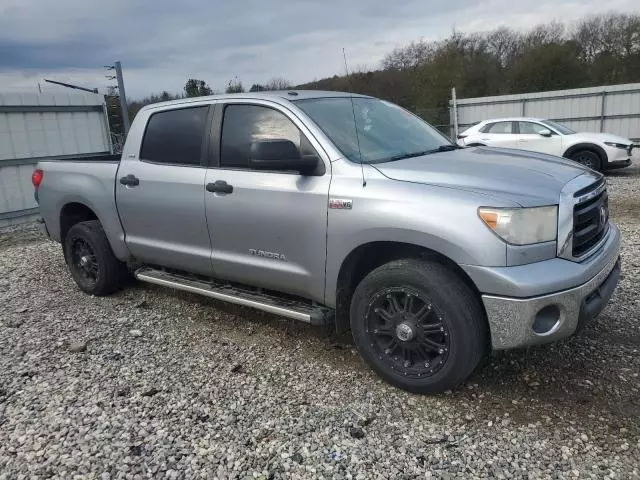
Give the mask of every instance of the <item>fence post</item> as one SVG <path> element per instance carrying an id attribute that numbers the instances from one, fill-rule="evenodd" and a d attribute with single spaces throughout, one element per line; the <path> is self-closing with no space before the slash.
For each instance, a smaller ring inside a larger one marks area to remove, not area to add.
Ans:
<path id="1" fill-rule="evenodd" d="M 453 142 L 457 142 L 458 135 L 459 131 L 458 126 L 458 118 L 457 107 L 456 90 L 454 86 L 451 91 L 452 101 L 451 99 L 452 107 L 452 111 L 451 109 L 452 114 L 453 132 L 453 139 L 452 137 Z"/>
<path id="2" fill-rule="evenodd" d="M 527 99 L 525 98 L 522 99 L 522 104 L 521 115 L 522 117 L 526 117 L 526 105 Z"/>
<path id="3" fill-rule="evenodd" d="M 601 104 L 600 125 L 600 132 L 604 132 L 605 115 L 606 111 L 606 97 L 607 93 L 604 89 L 601 96 Z"/>

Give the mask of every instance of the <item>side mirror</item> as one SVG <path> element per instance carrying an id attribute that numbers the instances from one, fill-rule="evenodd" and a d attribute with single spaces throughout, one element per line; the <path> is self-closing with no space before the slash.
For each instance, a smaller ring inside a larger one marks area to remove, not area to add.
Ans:
<path id="1" fill-rule="evenodd" d="M 539 134 L 540 135 L 544 137 L 550 137 L 552 136 L 552 132 L 548 129 L 543 129 L 538 132 Z"/>
<path id="2" fill-rule="evenodd" d="M 301 156 L 300 152 L 292 141 L 284 139 L 272 139 L 252 142 L 249 157 L 249 167 L 258 170 L 295 171 L 305 175 L 313 173 L 317 166 L 319 159 L 314 156 Z"/>

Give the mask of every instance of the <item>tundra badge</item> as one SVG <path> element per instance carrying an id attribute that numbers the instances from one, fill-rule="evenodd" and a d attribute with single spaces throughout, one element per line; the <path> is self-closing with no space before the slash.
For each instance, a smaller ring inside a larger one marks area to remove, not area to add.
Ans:
<path id="1" fill-rule="evenodd" d="M 286 261 L 286 258 L 284 254 L 282 254 L 274 252 L 265 251 L 260 249 L 254 249 L 252 248 L 248 250 L 251 255 L 257 256 L 274 259 L 277 260 Z"/>

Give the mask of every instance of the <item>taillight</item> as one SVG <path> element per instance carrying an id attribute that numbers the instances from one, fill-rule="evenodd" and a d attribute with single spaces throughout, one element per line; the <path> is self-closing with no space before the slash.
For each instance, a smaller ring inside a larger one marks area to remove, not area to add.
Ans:
<path id="1" fill-rule="evenodd" d="M 35 188 L 37 189 L 40 185 L 42 181 L 44 174 L 42 170 L 40 169 L 35 169 L 32 174 L 32 182 Z"/>

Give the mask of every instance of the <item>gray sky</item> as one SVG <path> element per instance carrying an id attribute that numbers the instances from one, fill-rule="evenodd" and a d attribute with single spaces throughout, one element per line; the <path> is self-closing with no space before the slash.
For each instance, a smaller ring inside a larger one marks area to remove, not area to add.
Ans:
<path id="1" fill-rule="evenodd" d="M 44 77 L 103 89 L 109 83 L 101 66 L 120 60 L 125 70 L 125 83 L 128 96 L 136 98 L 166 90 L 173 93 L 180 91 L 188 77 L 204 79 L 215 89 L 223 90 L 230 79 L 237 76 L 246 87 L 280 75 L 295 84 L 343 73 L 342 47 L 346 49 L 349 66 L 376 68 L 386 53 L 413 40 L 442 38 L 455 29 L 463 31 L 482 31 L 503 25 L 524 30 L 538 23 L 553 20 L 570 22 L 590 13 L 640 11 L 638 0 L 540 0 L 525 2 L 518 0 L 491 0 L 480 2 L 469 0 L 245 0 L 112 0 L 108 2 L 84 0 L 0 0 L 0 91 L 35 90 Z M 50 91 L 62 87 L 42 86 Z"/>

